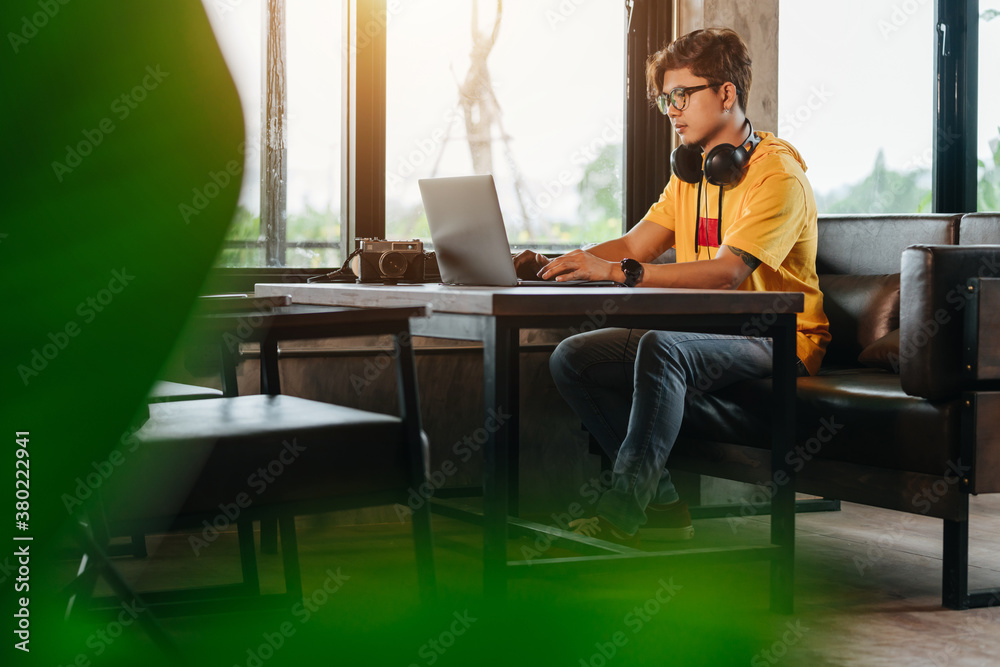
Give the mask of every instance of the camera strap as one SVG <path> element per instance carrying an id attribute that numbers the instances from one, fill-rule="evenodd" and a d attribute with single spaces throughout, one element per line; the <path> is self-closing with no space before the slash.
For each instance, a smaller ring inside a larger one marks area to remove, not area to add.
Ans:
<path id="1" fill-rule="evenodd" d="M 356 282 L 358 277 L 349 266 L 351 260 L 362 252 L 362 248 L 358 248 L 347 257 L 340 268 L 334 271 L 321 275 L 309 277 L 306 282 L 310 283 L 335 282 Z"/>

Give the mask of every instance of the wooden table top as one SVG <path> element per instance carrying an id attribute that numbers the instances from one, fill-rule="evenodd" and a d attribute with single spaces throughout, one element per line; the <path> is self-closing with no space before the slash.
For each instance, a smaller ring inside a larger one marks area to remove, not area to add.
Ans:
<path id="1" fill-rule="evenodd" d="M 408 327 L 411 318 L 428 316 L 428 309 L 426 304 L 412 303 L 395 307 L 362 309 L 343 305 L 333 306 L 313 304 L 294 304 L 281 306 L 248 308 L 239 311 L 227 303 L 224 312 L 200 312 L 196 325 L 200 332 L 220 336 L 228 333 L 234 335 L 242 342 L 255 342 L 269 338 L 284 340 L 332 337 L 342 335 L 361 335 L 365 333 L 395 333 Z"/>
<path id="2" fill-rule="evenodd" d="M 576 315 L 597 309 L 622 315 L 663 314 L 729 314 L 794 313 L 803 312 L 804 296 L 801 292 L 754 292 L 739 290 L 716 290 L 660 288 L 583 287 L 481 287 L 422 284 L 393 285 L 328 283 L 306 284 L 276 284 L 262 283 L 255 286 L 255 296 L 290 295 L 294 303 L 354 307 L 393 307 L 429 305 L 432 312 L 441 312 L 482 315 Z"/>

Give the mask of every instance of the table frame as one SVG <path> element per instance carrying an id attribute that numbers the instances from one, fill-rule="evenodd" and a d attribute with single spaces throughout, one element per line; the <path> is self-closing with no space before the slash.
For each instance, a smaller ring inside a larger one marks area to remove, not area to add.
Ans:
<path id="1" fill-rule="evenodd" d="M 633 294 L 656 298 L 657 292 L 668 292 L 684 299 L 685 311 L 668 314 L 649 312 L 605 313 L 601 326 L 747 335 L 747 321 L 756 315 L 768 314 L 751 333 L 773 339 L 772 376 L 773 380 L 771 473 L 784 472 L 788 483 L 778 486 L 772 499 L 770 546 L 708 548 L 649 552 L 621 546 L 518 518 L 519 414 L 519 353 L 521 329 L 579 327 L 581 311 L 548 312 L 530 297 L 532 288 L 523 288 L 526 307 L 519 313 L 507 289 L 492 293 L 492 310 L 461 300 L 469 294 L 431 285 L 423 299 L 417 289 L 389 291 L 370 286 L 344 286 L 355 291 L 284 285 L 257 285 L 257 295 L 285 292 L 298 302 L 332 303 L 340 299 L 339 305 L 360 305 L 374 289 L 386 297 L 383 305 L 431 301 L 431 316 L 411 321 L 412 335 L 481 342 L 484 367 L 484 415 L 510 407 L 511 418 L 488 432 L 483 465 L 483 506 L 481 512 L 451 501 L 434 501 L 434 512 L 482 524 L 484 533 L 484 593 L 491 598 L 504 598 L 510 578 L 539 575 L 556 576 L 620 570 L 625 559 L 631 572 L 643 567 L 655 572 L 669 562 L 739 562 L 751 560 L 771 561 L 770 608 L 785 614 L 793 612 L 795 503 L 795 470 L 786 462 L 795 442 L 796 341 L 797 319 L 791 300 L 780 313 L 771 306 L 759 307 L 763 294 L 745 293 L 757 306 L 746 306 L 735 312 L 717 313 L 694 297 L 717 295 L 740 299 L 733 292 L 637 289 Z M 507 561 L 507 541 L 511 533 L 546 536 L 555 543 L 585 554 L 578 557 Z M 788 295 L 770 292 L 765 296 L 769 305 Z M 608 296 L 597 288 L 569 288 L 595 291 L 594 298 Z M 555 288 L 539 288 L 534 296 L 551 294 Z M 787 293 L 800 303 L 801 294 Z M 464 312 L 443 312 L 449 306 Z M 565 303 L 574 303 L 570 292 Z M 473 287 L 467 292 L 484 291 Z M 433 303 L 436 297 L 444 306 Z"/>
<path id="2" fill-rule="evenodd" d="M 649 552 L 620 547 L 607 548 L 605 542 L 576 535 L 548 526 L 518 519 L 519 418 L 519 333 L 522 328 L 559 328 L 579 324 L 579 316 L 556 315 L 523 317 L 435 313 L 429 318 L 413 321 L 412 335 L 483 342 L 484 409 L 508 412 L 513 416 L 489 434 L 484 451 L 483 495 L 484 503 L 481 518 L 484 530 L 484 590 L 488 596 L 503 596 L 509 578 L 550 572 L 557 567 L 564 573 L 606 572 L 621 567 L 622 559 L 638 559 L 642 565 L 657 568 L 665 561 L 726 562 L 763 559 L 771 561 L 771 609 L 790 614 L 793 608 L 795 492 L 794 469 L 785 461 L 794 444 L 795 348 L 796 315 L 792 313 L 776 314 L 774 323 L 761 333 L 773 338 L 774 348 L 772 367 L 774 389 L 771 474 L 784 470 L 789 483 L 778 487 L 772 500 L 771 547 L 737 547 Z M 746 321 L 746 314 L 729 315 L 671 316 L 636 315 L 608 316 L 607 326 L 670 330 L 679 329 L 723 333 L 737 332 Z M 581 557 L 507 561 L 507 542 L 511 526 L 519 533 L 544 534 L 564 545 L 585 546 L 606 552 Z M 450 509 L 436 502 L 434 511 L 456 517 L 476 520 L 476 513 L 466 508 Z"/>

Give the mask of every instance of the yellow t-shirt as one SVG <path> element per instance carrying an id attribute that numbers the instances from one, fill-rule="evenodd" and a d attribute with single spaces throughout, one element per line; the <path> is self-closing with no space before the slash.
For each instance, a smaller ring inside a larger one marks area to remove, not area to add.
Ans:
<path id="1" fill-rule="evenodd" d="M 819 288 L 816 270 L 817 230 L 817 208 L 811 187 L 805 175 L 806 164 L 791 145 L 766 132 L 757 132 L 761 139 L 751 158 L 746 172 L 740 183 L 723 188 L 721 244 L 748 252 L 763 262 L 738 289 L 759 291 L 803 292 L 805 296 L 803 312 L 798 314 L 797 355 L 812 376 L 817 373 L 830 338 L 828 320 L 823 310 L 823 296 Z M 659 201 L 650 208 L 644 218 L 674 231 L 677 262 L 686 262 L 713 259 L 718 251 L 719 188 L 706 182 L 701 185 L 702 198 L 696 251 L 696 219 L 698 212 L 698 183 L 690 184 L 672 176 Z"/>

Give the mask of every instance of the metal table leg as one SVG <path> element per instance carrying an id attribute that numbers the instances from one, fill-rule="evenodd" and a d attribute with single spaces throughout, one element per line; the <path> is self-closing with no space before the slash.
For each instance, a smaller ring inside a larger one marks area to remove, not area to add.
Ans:
<path id="1" fill-rule="evenodd" d="M 772 379 L 774 391 L 774 400 L 772 416 L 772 454 L 771 469 L 776 488 L 772 501 L 771 526 L 771 543 L 782 548 L 782 552 L 771 561 L 771 609 L 776 612 L 788 614 L 793 612 L 794 590 L 795 487 L 795 471 L 787 461 L 795 441 L 795 405 L 796 383 L 795 362 L 796 314 L 779 314 L 775 326 L 771 329 L 773 344 Z"/>
<path id="2" fill-rule="evenodd" d="M 484 593 L 490 597 L 502 597 L 506 594 L 508 517 L 510 498 L 509 473 L 512 457 L 516 461 L 517 435 L 517 396 L 518 331 L 504 326 L 496 317 L 488 317 L 485 322 L 483 339 L 485 425 L 488 435 L 484 456 Z"/>

